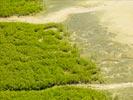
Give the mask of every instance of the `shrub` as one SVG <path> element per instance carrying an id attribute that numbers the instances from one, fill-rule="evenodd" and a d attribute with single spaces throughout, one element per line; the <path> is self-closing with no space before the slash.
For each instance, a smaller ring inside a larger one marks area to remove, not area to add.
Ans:
<path id="1" fill-rule="evenodd" d="M 109 94 L 102 91 L 98 91 L 90 89 L 86 89 L 73 87 L 68 86 L 65 86 L 61 87 L 56 87 L 48 89 L 41 91 L 1 91 L 0 94 L 0 99 L 3 100 L 112 100 Z"/>
<path id="2" fill-rule="evenodd" d="M 85 82 L 97 81 L 99 78 L 99 70 L 98 70 L 93 62 L 84 60 L 85 59 L 80 58 L 78 51 L 78 49 L 70 44 L 68 40 L 66 40 L 66 37 L 61 34 L 65 33 L 60 24 L 54 24 L 54 23 L 43 25 L 35 25 L 23 23 L 0 23 L 0 56 L 0 90 L 35 90 L 44 89 L 50 87 L 54 85 L 67 84 L 73 84 L 81 82 L 87 83 Z M 58 35 L 62 35 L 62 40 L 55 37 Z"/>
<path id="3" fill-rule="evenodd" d="M 23 16 L 21 15 L 27 15 L 38 12 L 41 10 L 42 10 L 43 6 L 42 8 L 43 5 L 42 4 L 43 0 L 0 0 L 0 8 L 1 6 L 0 11 L 0 17 L 6 17 L 16 15 L 21 16 L 19 15 Z"/>

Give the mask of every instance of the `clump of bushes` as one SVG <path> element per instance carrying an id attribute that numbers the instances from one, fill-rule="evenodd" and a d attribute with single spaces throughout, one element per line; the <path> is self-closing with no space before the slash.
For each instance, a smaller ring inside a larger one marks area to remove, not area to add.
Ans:
<path id="1" fill-rule="evenodd" d="M 63 29 L 62 25 L 53 23 L 44 25 L 35 25 L 23 23 L 0 23 L 0 90 L 38 90 L 43 89 L 54 86 L 55 85 L 67 84 L 86 83 L 94 81 L 99 81 L 99 71 L 96 67 L 95 65 L 96 64 L 91 61 L 87 61 L 84 59 L 80 58 L 78 51 L 78 49 L 70 44 L 65 36 L 62 35 L 63 31 Z M 61 38 L 57 38 L 57 35 L 63 37 Z"/>
<path id="2" fill-rule="evenodd" d="M 43 0 L 0 0 L 0 17 L 6 17 L 15 15 L 20 16 L 27 15 L 39 12 L 41 10 L 42 10 L 44 5 L 43 4 Z"/>
<path id="3" fill-rule="evenodd" d="M 0 100 L 112 100 L 109 94 L 102 91 L 98 91 L 90 89 L 79 88 L 73 87 L 64 86 L 62 87 L 56 87 L 48 89 L 41 91 L 1 91 L 0 94 Z"/>

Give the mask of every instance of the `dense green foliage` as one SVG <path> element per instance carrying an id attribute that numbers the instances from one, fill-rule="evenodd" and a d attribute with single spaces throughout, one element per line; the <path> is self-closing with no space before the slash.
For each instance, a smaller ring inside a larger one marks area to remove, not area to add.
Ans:
<path id="1" fill-rule="evenodd" d="M 97 81 L 99 77 L 99 70 L 98 70 L 93 62 L 84 60 L 85 59 L 80 58 L 77 48 L 73 46 L 67 41 L 66 36 L 66 32 L 63 32 L 63 30 L 62 26 L 58 24 L 36 25 L 29 24 L 23 23 L 0 23 L 0 90 L 37 90 L 46 88 L 54 86 L 54 85 L 67 84 L 84 83 L 88 82 Z"/>
<path id="2" fill-rule="evenodd" d="M 0 94 L 0 100 L 111 100 L 109 95 L 104 92 L 92 90 L 93 89 L 85 89 L 73 87 L 69 87 L 65 86 L 63 87 L 56 87 L 48 89 L 41 91 L 1 91 Z"/>
<path id="3" fill-rule="evenodd" d="M 19 15 L 17 16 L 22 15 L 28 15 L 32 13 L 35 13 L 41 10 L 42 8 L 43 0 L 0 0 L 0 17 L 6 17 L 14 15 Z"/>

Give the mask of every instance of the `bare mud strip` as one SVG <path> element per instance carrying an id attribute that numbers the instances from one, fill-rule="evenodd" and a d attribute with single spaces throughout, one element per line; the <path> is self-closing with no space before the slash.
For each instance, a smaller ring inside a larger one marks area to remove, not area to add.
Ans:
<path id="1" fill-rule="evenodd" d="M 72 85 L 74 84 L 70 85 L 66 85 L 69 86 L 75 86 L 85 88 L 90 88 L 102 90 L 106 90 L 119 89 L 129 88 L 133 88 L 133 82 L 130 82 L 126 83 L 122 83 L 108 84 L 78 84 Z"/>
<path id="2" fill-rule="evenodd" d="M 82 7 L 80 7 L 76 6 L 78 7 L 72 7 L 60 10 L 56 12 L 49 13 L 48 15 L 44 16 L 26 16 L 20 17 L 14 16 L 6 18 L 0 18 L 0 22 L 24 22 L 37 24 L 41 24 L 45 23 L 54 22 L 59 23 L 64 21 L 72 14 L 84 13 L 97 11 L 100 10 L 105 9 L 105 6 L 96 7 L 92 8 L 88 7 L 90 8 Z"/>
<path id="3" fill-rule="evenodd" d="M 111 2 L 112 7 L 111 5 L 110 8 L 105 10 L 103 15 L 101 17 L 101 21 L 105 27 L 105 25 L 107 26 L 109 31 L 117 33 L 117 35 L 113 40 L 118 42 L 126 44 L 131 44 L 132 46 L 133 42 L 133 1 L 131 0 L 119 0 L 119 2 L 115 3 L 117 2 Z"/>

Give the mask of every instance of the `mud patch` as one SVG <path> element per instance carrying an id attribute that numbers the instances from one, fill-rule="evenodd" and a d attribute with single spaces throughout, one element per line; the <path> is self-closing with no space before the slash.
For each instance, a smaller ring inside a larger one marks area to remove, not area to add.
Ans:
<path id="1" fill-rule="evenodd" d="M 133 44 L 133 22 L 132 24 L 133 20 L 133 1 L 129 0 L 123 0 L 121 1 L 113 1 L 109 2 L 110 4 L 110 8 L 106 9 L 105 11 L 104 9 L 104 13 L 101 17 L 101 21 L 105 27 L 106 26 L 107 26 L 109 31 L 116 33 L 116 37 L 112 39 L 115 41 L 126 44 L 131 44 L 129 45 Z"/>

